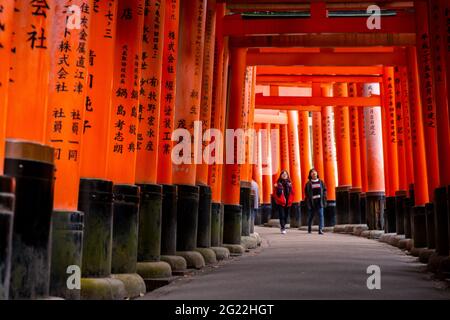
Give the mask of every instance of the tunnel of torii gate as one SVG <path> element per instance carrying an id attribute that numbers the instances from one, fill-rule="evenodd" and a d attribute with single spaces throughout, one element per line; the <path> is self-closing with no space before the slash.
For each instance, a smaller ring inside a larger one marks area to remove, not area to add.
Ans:
<path id="1" fill-rule="evenodd" d="M 324 229 L 382 239 L 421 257 L 435 273 L 448 274 L 449 243 L 450 143 L 449 127 L 450 53 L 449 1 L 373 1 L 374 7 L 357 0 L 301 1 L 225 0 L 58 0 L 25 1 L 3 0 L 0 5 L 0 262 L 0 299 L 32 299 L 53 296 L 69 299 L 119 299 L 135 297 L 169 282 L 174 277 L 258 247 L 262 241 L 254 226 L 277 226 L 279 216 L 272 198 L 273 189 L 282 170 L 288 171 L 295 194 L 288 221 L 290 228 L 306 228 L 307 209 L 304 189 L 310 169 L 314 167 L 327 187 L 327 204 L 324 215 Z M 81 287 L 67 288 L 68 274 L 81 273 Z M 249 138 L 225 137 L 229 129 L 243 129 Z"/>

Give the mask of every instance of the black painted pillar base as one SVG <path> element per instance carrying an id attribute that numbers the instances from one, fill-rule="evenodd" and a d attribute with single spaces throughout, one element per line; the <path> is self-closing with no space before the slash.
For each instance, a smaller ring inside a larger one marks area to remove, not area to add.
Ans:
<path id="1" fill-rule="evenodd" d="M 366 218 L 369 231 L 370 230 L 384 230 L 384 216 L 385 196 L 385 192 L 366 192 Z"/>
<path id="2" fill-rule="evenodd" d="M 425 206 L 415 206 L 412 211 L 412 215 L 411 219 L 412 223 L 412 230 L 413 248 L 423 248 L 427 247 L 427 222 L 426 211 Z"/>
<path id="3" fill-rule="evenodd" d="M 414 206 L 413 200 L 410 198 L 406 198 L 405 201 L 405 205 L 404 226 L 404 230 L 405 238 L 407 239 L 411 239 L 412 237 L 412 213 Z"/>
<path id="4" fill-rule="evenodd" d="M 262 204 L 261 209 L 261 224 L 263 225 L 268 222 L 271 218 L 271 214 L 272 208 L 270 204 Z"/>
<path id="5" fill-rule="evenodd" d="M 112 182 L 104 180 L 90 179 L 80 179 L 80 189 L 78 203 L 78 210 L 84 213 L 84 227 L 83 238 L 82 261 L 82 278 L 94 278 L 109 277 L 111 274 L 112 234 L 113 208 Z"/>
<path id="6" fill-rule="evenodd" d="M 271 212 L 269 220 L 274 219 L 279 219 L 279 214 L 277 208 L 278 208 L 274 199 L 272 195 L 271 200 Z"/>
<path id="7" fill-rule="evenodd" d="M 334 200 L 328 200 L 327 202 L 327 206 L 324 211 L 324 227 L 333 227 L 335 224 L 336 226 L 336 201 Z"/>
<path id="8" fill-rule="evenodd" d="M 290 218 L 289 220 L 290 228 L 299 228 L 300 226 L 300 203 L 293 203 L 290 210 Z"/>
<path id="9" fill-rule="evenodd" d="M 111 270 L 113 274 L 123 274 L 136 273 L 136 269 L 138 246 L 139 207 L 140 197 L 140 190 L 138 186 L 134 185 L 124 185 L 118 184 L 113 186 L 114 201 L 113 204 L 113 238 L 112 261 Z"/>
<path id="10" fill-rule="evenodd" d="M 120 300 L 125 298 L 126 294 L 124 285 L 121 281 L 111 278 L 112 240 L 113 210 L 113 185 L 111 181 L 96 179 L 89 179 L 81 178 L 80 182 L 78 204 L 78 210 L 84 213 L 83 247 L 82 252 L 82 268 L 81 291 L 81 299 L 105 299 L 109 300 L 114 299 Z"/>
<path id="11" fill-rule="evenodd" d="M 50 293 L 52 296 L 59 297 L 69 300 L 79 300 L 81 296 L 81 287 L 77 288 L 76 280 L 68 282 L 75 286 L 68 289 L 67 279 L 71 275 L 78 271 L 70 266 L 76 266 L 81 270 L 83 242 L 83 213 L 78 211 L 58 211 L 54 210 L 52 217 L 52 236 Z"/>
<path id="12" fill-rule="evenodd" d="M 178 190 L 177 213 L 177 237 L 176 241 L 177 245 L 177 252 L 188 251 L 192 251 L 196 249 L 197 245 L 198 218 L 199 202 L 199 186 L 183 185 L 177 185 Z"/>
<path id="13" fill-rule="evenodd" d="M 366 194 L 365 192 L 361 192 L 360 197 L 360 208 L 361 220 L 361 224 L 367 224 L 366 209 Z"/>
<path id="14" fill-rule="evenodd" d="M 388 233 L 396 233 L 396 198 L 391 196 L 387 196 L 389 197 L 386 197 L 386 201 L 385 214 L 384 212 L 385 218 L 385 232 Z"/>
<path id="15" fill-rule="evenodd" d="M 447 195 L 448 211 L 448 223 L 447 221 L 448 227 L 448 232 L 449 238 L 448 236 L 449 249 L 450 247 L 450 186 L 448 186 L 447 189 Z"/>
<path id="16" fill-rule="evenodd" d="M 13 234 L 9 299 L 30 299 L 47 298 L 49 294 L 51 246 L 51 217 L 53 209 L 54 174 L 54 166 L 53 162 L 54 152 L 53 148 L 35 143 L 7 140 L 5 156 L 5 175 L 15 178 L 16 188 L 13 228 Z"/>
<path id="17" fill-rule="evenodd" d="M 168 255 L 172 256 L 176 254 L 177 249 L 176 245 L 177 245 L 176 239 L 177 235 L 177 203 L 178 197 L 177 186 L 173 185 L 162 185 L 162 192 L 163 196 L 162 205 L 161 233 L 161 255 Z"/>
<path id="18" fill-rule="evenodd" d="M 255 208 L 255 194 L 251 193 L 250 198 L 250 234 L 253 234 L 254 232 L 255 221 L 257 208 Z"/>
<path id="19" fill-rule="evenodd" d="M 436 238 L 436 251 L 438 255 L 444 256 L 448 256 L 449 252 L 449 244 L 448 237 L 449 239 L 448 228 L 448 221 L 449 217 L 448 213 L 449 207 L 447 197 L 447 187 L 436 188 L 434 193 L 435 195 L 435 216 Z"/>
<path id="20" fill-rule="evenodd" d="M 242 207 L 239 205 L 230 205 L 224 204 L 224 220 L 223 243 L 226 244 L 234 244 L 241 245 L 242 218 Z"/>
<path id="21" fill-rule="evenodd" d="M 212 203 L 211 212 L 211 247 L 219 247 L 221 244 L 221 224 L 222 226 L 221 220 L 222 216 L 223 206 L 221 203 Z"/>
<path id="22" fill-rule="evenodd" d="M 406 207 L 407 195 L 407 191 L 398 191 L 396 192 L 395 201 L 396 223 L 396 233 L 399 235 L 404 235 L 405 233 L 405 221 Z"/>
<path id="23" fill-rule="evenodd" d="M 300 204 L 300 226 L 306 226 L 308 225 L 307 221 L 308 215 L 308 211 L 307 206 L 305 201 L 301 201 Z"/>
<path id="24" fill-rule="evenodd" d="M 137 273 L 138 234 L 139 222 L 140 189 L 137 185 L 117 184 L 113 186 L 113 217 L 112 258 L 111 267 L 112 277 L 123 282 L 125 289 L 127 298 L 132 298 L 137 297 L 146 292 L 146 286 L 144 280 Z"/>
<path id="25" fill-rule="evenodd" d="M 351 186 L 338 186 L 340 187 L 336 187 L 336 223 L 337 225 L 348 224 L 350 220 L 349 218 L 350 204 L 350 192 Z"/>
<path id="26" fill-rule="evenodd" d="M 211 223 L 212 201 L 212 195 L 210 186 L 199 185 L 199 202 L 198 219 L 197 242 L 197 247 L 202 248 L 207 248 L 211 247 Z"/>
<path id="27" fill-rule="evenodd" d="M 0 300 L 7 300 L 9 295 L 10 271 L 11 264 L 12 242 L 13 225 L 14 197 L 15 188 L 14 187 L 14 179 L 10 177 L 0 176 Z"/>
<path id="28" fill-rule="evenodd" d="M 241 234 L 243 236 L 250 236 L 250 231 L 251 209 L 251 183 L 242 181 L 241 183 L 240 194 L 240 204 L 242 208 L 242 220 L 241 229 L 242 227 Z"/>
<path id="29" fill-rule="evenodd" d="M 361 199 L 361 188 L 351 188 L 349 192 L 349 202 L 350 200 L 349 209 L 349 223 L 352 224 L 361 224 L 361 205 L 360 207 Z"/>
<path id="30" fill-rule="evenodd" d="M 162 208 L 162 185 L 146 184 L 139 184 L 140 192 L 139 217 L 138 242 L 138 249 L 137 262 L 155 262 L 160 261 L 161 249 L 161 230 Z"/>
<path id="31" fill-rule="evenodd" d="M 428 203 L 425 205 L 426 217 L 426 223 L 427 241 L 427 245 L 428 249 L 435 249 L 436 247 L 436 235 L 435 214 L 435 207 L 433 203 Z"/>
<path id="32" fill-rule="evenodd" d="M 262 207 L 260 207 L 255 209 L 255 220 L 254 222 L 255 226 L 259 226 L 262 225 Z"/>

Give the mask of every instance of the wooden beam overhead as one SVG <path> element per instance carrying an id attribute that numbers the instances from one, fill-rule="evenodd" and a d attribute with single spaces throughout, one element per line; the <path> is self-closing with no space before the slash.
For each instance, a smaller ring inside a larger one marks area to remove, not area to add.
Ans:
<path id="1" fill-rule="evenodd" d="M 359 66 L 349 66 L 345 67 L 341 66 L 273 66 L 260 66 L 256 68 L 257 70 L 257 76 L 264 75 L 317 75 L 321 76 L 328 75 L 335 76 L 333 75 L 346 76 L 366 76 L 370 75 L 374 76 L 378 76 L 383 74 L 383 67 L 379 66 L 367 66 L 363 67 Z"/>
<path id="2" fill-rule="evenodd" d="M 264 96 L 261 94 L 257 94 L 255 102 L 256 108 L 265 109 L 296 110 L 301 106 L 316 106 L 320 107 L 327 106 L 356 106 L 360 107 L 375 106 L 381 106 L 381 100 L 380 96 L 362 97 L 278 97 Z"/>
<path id="3" fill-rule="evenodd" d="M 257 84 L 263 84 L 268 85 L 273 84 L 277 84 L 281 86 L 281 82 L 284 86 L 287 84 L 292 84 L 292 86 L 296 86 L 298 84 L 310 84 L 314 82 L 321 83 L 345 82 L 360 83 L 369 83 L 382 82 L 382 77 L 374 76 L 330 76 L 308 75 L 259 75 L 256 80 Z"/>

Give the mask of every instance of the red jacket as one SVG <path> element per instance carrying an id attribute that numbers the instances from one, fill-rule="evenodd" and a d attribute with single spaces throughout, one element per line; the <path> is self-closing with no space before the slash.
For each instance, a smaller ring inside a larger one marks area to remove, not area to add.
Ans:
<path id="1" fill-rule="evenodd" d="M 274 199 L 277 204 L 282 206 L 286 206 L 286 199 L 284 189 L 282 183 L 275 183 L 274 186 L 273 194 L 272 194 Z M 289 183 L 291 191 L 288 196 L 287 203 L 288 208 L 292 205 L 294 197 L 294 190 L 291 182 L 289 180 L 288 184 Z M 278 193 L 277 191 L 281 191 L 281 193 L 278 197 Z"/>

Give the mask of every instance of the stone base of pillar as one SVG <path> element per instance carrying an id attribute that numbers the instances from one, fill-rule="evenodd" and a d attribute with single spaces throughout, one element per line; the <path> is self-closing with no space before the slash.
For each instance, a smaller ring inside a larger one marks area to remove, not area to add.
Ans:
<path id="1" fill-rule="evenodd" d="M 200 269 L 206 266 L 205 260 L 201 253 L 200 253 L 196 251 L 177 251 L 176 254 L 177 255 L 185 259 L 187 266 L 187 268 L 198 269 Z"/>
<path id="2" fill-rule="evenodd" d="M 242 255 L 245 251 L 245 249 L 242 245 L 238 244 L 224 244 L 223 246 L 229 250 L 230 254 L 230 256 L 238 256 Z"/>
<path id="3" fill-rule="evenodd" d="M 122 300 L 126 298 L 127 292 L 125 286 L 123 282 L 117 279 L 110 277 L 106 277 L 102 278 L 81 278 L 81 300 Z"/>
<path id="4" fill-rule="evenodd" d="M 153 262 L 137 262 L 137 272 L 144 280 L 146 287 L 147 292 L 154 290 L 170 283 L 176 278 L 172 276 L 172 271 L 171 267 L 168 263 L 161 261 L 157 261 Z"/>
<path id="5" fill-rule="evenodd" d="M 335 226 L 336 222 L 336 201 L 332 200 L 328 200 L 327 202 L 327 206 L 324 210 L 324 226 L 327 227 L 331 227 Z"/>
<path id="6" fill-rule="evenodd" d="M 427 270 L 434 273 L 438 279 L 448 279 L 450 275 L 450 258 L 449 256 L 445 256 L 439 255 L 435 253 L 430 256 L 428 261 Z"/>
<path id="7" fill-rule="evenodd" d="M 223 242 L 227 244 L 233 244 L 240 245 L 241 241 L 242 219 L 242 207 L 239 205 L 224 205 L 224 225 Z"/>
<path id="8" fill-rule="evenodd" d="M 427 245 L 427 240 L 426 215 L 426 211 L 424 206 L 414 206 L 411 219 L 412 223 L 412 230 L 413 248 L 425 248 Z"/>
<path id="9" fill-rule="evenodd" d="M 351 186 L 338 186 L 340 187 L 336 187 L 336 224 L 340 225 L 349 223 L 350 201 L 350 192 Z"/>
<path id="10" fill-rule="evenodd" d="M 448 256 L 449 252 L 449 243 L 448 224 L 449 218 L 448 211 L 449 209 L 447 197 L 447 187 L 436 188 L 434 193 L 435 195 L 435 210 L 436 244 L 436 251 L 438 255 L 443 256 Z"/>
<path id="11" fill-rule="evenodd" d="M 361 216 L 361 205 L 360 207 L 361 199 L 361 188 L 353 188 L 349 190 L 349 224 L 356 224 L 358 225 L 362 223 Z"/>
<path id="12" fill-rule="evenodd" d="M 67 211 L 54 211 L 52 215 L 52 246 L 50 284 L 50 296 L 59 297 L 69 300 L 80 300 L 80 289 L 69 289 L 67 285 L 67 279 L 68 275 L 67 270 L 68 266 L 77 266 L 81 267 L 82 262 L 83 222 L 83 213 L 78 211 L 71 212 Z"/>
<path id="13" fill-rule="evenodd" d="M 362 232 L 366 231 L 367 229 L 368 231 L 368 226 L 364 224 L 360 224 L 362 225 L 356 225 L 353 229 L 353 235 L 357 236 L 361 236 Z"/>
<path id="14" fill-rule="evenodd" d="M 406 191 L 401 190 L 396 192 L 395 199 L 396 224 L 396 233 L 400 235 L 404 235 L 405 233 L 405 223 L 406 207 L 407 191 Z"/>
<path id="15" fill-rule="evenodd" d="M 257 239 L 253 238 L 255 237 L 247 236 L 242 236 L 241 239 L 241 245 L 246 249 L 256 249 L 258 245 L 257 244 Z"/>
<path id="16" fill-rule="evenodd" d="M 433 249 L 427 248 L 423 248 L 420 252 L 418 258 L 419 256 L 419 260 L 421 263 L 428 264 L 429 259 L 434 253 L 435 255 L 435 250 Z"/>
<path id="17" fill-rule="evenodd" d="M 398 234 L 394 233 L 384 233 L 379 239 L 380 242 L 389 243 L 391 239 L 392 238 L 396 236 Z"/>
<path id="18" fill-rule="evenodd" d="M 178 192 L 177 209 L 177 222 L 176 235 L 177 251 L 193 251 L 197 246 L 198 215 L 199 207 L 199 187 L 190 185 L 177 185 Z M 189 260 L 188 262 L 188 268 L 189 266 Z"/>
<path id="19" fill-rule="evenodd" d="M 385 233 L 396 233 L 396 200 L 395 196 L 389 196 L 387 197 L 386 198 L 386 205 L 384 213 L 385 219 Z"/>
<path id="20" fill-rule="evenodd" d="M 227 248 L 223 247 L 211 247 L 212 251 L 213 249 L 216 255 L 216 259 L 219 261 L 229 259 L 230 255 L 230 251 Z"/>
<path id="21" fill-rule="evenodd" d="M 203 256 L 205 263 L 205 265 L 212 265 L 217 264 L 217 260 L 216 256 L 215 251 L 210 248 L 199 248 L 199 247 L 194 250 L 198 252 Z"/>
<path id="22" fill-rule="evenodd" d="M 384 230 L 365 230 L 367 231 L 362 231 L 360 236 L 366 238 L 370 239 L 374 239 L 378 240 L 384 233 Z"/>
<path id="23" fill-rule="evenodd" d="M 293 203 L 290 210 L 289 222 L 290 228 L 298 228 L 300 225 L 300 204 L 298 203 Z"/>
<path id="24" fill-rule="evenodd" d="M 261 236 L 257 233 L 255 232 L 250 235 L 250 236 L 254 238 L 256 240 L 257 244 L 257 246 L 261 246 L 262 241 Z"/>
<path id="25" fill-rule="evenodd" d="M 187 263 L 185 259 L 183 257 L 175 255 L 161 255 L 160 260 L 169 264 L 171 268 L 173 276 L 174 275 L 183 275 L 187 273 Z"/>
<path id="26" fill-rule="evenodd" d="M 174 256 L 176 251 L 177 221 L 177 186 L 173 185 L 162 185 L 162 204 L 161 227 L 161 254 L 168 256 Z"/>
<path id="27" fill-rule="evenodd" d="M 427 247 L 430 249 L 435 249 L 436 247 L 436 242 L 435 233 L 436 231 L 435 220 L 434 203 L 428 203 L 425 205 L 426 219 L 426 223 L 427 243 Z"/>
<path id="28" fill-rule="evenodd" d="M 399 249 L 410 251 L 412 247 L 412 239 L 406 238 L 404 239 L 399 241 L 398 246 Z"/>
<path id="29" fill-rule="evenodd" d="M 384 211 L 385 197 L 384 192 L 366 192 L 366 217 L 368 229 L 371 230 L 384 231 Z"/>
<path id="30" fill-rule="evenodd" d="M 133 299 L 142 296 L 146 293 L 146 286 L 144 280 L 141 276 L 136 273 L 130 273 L 128 274 L 124 273 L 119 274 L 113 274 L 110 276 L 114 279 L 119 280 L 124 284 L 126 294 L 125 299 Z"/>
<path id="31" fill-rule="evenodd" d="M 13 223 L 14 215 L 13 217 L 14 203 L 14 179 L 6 176 L 0 176 L 0 271 L 0 300 L 7 300 L 9 295 L 10 272 L 11 262 L 12 235 L 13 231 Z"/>

